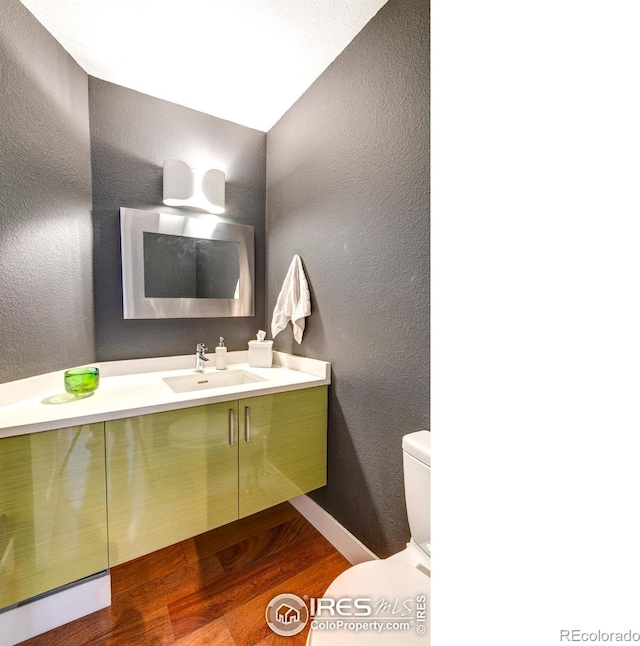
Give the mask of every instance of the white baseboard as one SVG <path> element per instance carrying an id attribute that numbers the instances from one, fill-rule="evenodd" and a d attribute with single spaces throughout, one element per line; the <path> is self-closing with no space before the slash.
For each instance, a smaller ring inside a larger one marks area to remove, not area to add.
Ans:
<path id="1" fill-rule="evenodd" d="M 101 609 L 108 607 L 111 603 L 110 574 L 100 576 L 66 588 L 22 605 L 0 612 L 0 646 L 12 646 L 26 640 Z"/>
<path id="2" fill-rule="evenodd" d="M 306 495 L 301 495 L 289 501 L 348 561 L 353 565 L 366 561 L 375 560 L 379 558 L 334 518 L 314 501 Z"/>

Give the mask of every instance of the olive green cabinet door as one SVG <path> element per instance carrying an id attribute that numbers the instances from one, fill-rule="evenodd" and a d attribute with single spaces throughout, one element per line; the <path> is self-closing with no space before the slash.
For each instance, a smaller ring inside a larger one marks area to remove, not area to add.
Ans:
<path id="1" fill-rule="evenodd" d="M 323 386 L 239 400 L 240 433 L 239 506 L 240 517 L 244 517 L 325 485 L 326 475 L 327 386 Z"/>
<path id="2" fill-rule="evenodd" d="M 107 569 L 107 532 L 104 451 L 104 423 L 96 423 L 0 439 L 0 609 Z"/>
<path id="3" fill-rule="evenodd" d="M 109 547 L 109 565 L 113 566 L 175 543 L 237 519 L 238 515 L 237 472 L 237 402 L 233 401 L 106 422 Z M 235 435 L 231 439 L 231 423 Z"/>

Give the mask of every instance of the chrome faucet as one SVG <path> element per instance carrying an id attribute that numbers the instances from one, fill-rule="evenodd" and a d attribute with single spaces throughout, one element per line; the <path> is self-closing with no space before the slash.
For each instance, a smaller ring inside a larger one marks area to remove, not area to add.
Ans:
<path id="1" fill-rule="evenodd" d="M 198 343 L 196 349 L 196 364 L 195 371 L 203 373 L 205 368 L 205 362 L 208 362 L 209 360 L 205 355 L 205 353 L 208 349 L 204 343 Z"/>

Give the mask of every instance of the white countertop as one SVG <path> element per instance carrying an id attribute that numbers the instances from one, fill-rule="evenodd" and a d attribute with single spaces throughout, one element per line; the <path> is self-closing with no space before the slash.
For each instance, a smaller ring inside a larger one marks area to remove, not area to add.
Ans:
<path id="1" fill-rule="evenodd" d="M 64 370 L 0 385 L 0 438 L 102 421 L 214 403 L 247 397 L 270 394 L 330 384 L 330 363 L 274 351 L 274 365 L 270 368 L 250 368 L 246 351 L 228 353 L 228 371 L 242 370 L 265 379 L 265 381 L 180 393 L 175 393 L 162 379 L 166 377 L 199 374 L 194 371 L 194 355 L 175 357 L 94 363 L 100 370 L 100 385 L 94 394 L 83 399 L 64 401 Z M 215 355 L 209 354 L 209 366 L 215 366 Z M 204 374 L 216 373 L 215 367 L 207 367 Z"/>

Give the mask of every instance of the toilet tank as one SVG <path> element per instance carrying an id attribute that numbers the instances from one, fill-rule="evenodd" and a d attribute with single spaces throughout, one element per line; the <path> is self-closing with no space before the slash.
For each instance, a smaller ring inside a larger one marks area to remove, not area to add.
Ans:
<path id="1" fill-rule="evenodd" d="M 404 436 L 402 444 L 405 492 L 406 505 L 412 540 L 430 556 L 430 466 L 431 462 L 430 431 L 422 430 Z"/>

